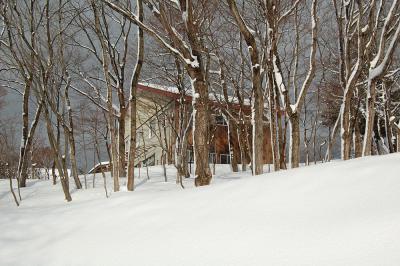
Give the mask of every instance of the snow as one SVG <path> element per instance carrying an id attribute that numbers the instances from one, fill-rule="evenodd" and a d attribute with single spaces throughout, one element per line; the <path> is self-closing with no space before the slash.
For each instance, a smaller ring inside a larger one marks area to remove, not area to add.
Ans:
<path id="1" fill-rule="evenodd" d="M 92 168 L 87 172 L 90 173 L 96 168 L 102 165 L 106 166 L 109 165 L 109 161 L 105 161 L 98 163 Z"/>
<path id="2" fill-rule="evenodd" d="M 290 107 L 292 112 L 295 113 L 297 112 L 297 104 L 291 104 Z"/>
<path id="3" fill-rule="evenodd" d="M 175 170 L 168 166 L 169 183 L 163 182 L 161 167 L 150 167 L 150 181 L 145 178 L 145 169 L 141 170 L 141 178 L 136 181 L 136 191 L 112 193 L 108 200 L 104 196 L 101 173 L 97 175 L 98 185 L 93 189 L 89 178 L 90 189 L 72 192 L 73 201 L 69 203 L 63 201 L 61 185 L 52 186 L 50 181 L 28 181 L 28 187 L 21 190 L 24 200 L 19 208 L 14 206 L 8 190 L 8 180 L 0 180 L 0 265 L 234 265 L 398 265 L 400 258 L 400 154 L 394 154 L 378 157 L 369 157 L 342 162 L 340 161 L 252 177 L 249 173 L 230 173 L 229 166 L 217 166 L 217 175 L 210 187 L 193 188 L 193 179 L 185 179 L 186 190 L 178 187 L 174 182 Z M 108 176 L 108 181 L 111 189 L 112 180 Z"/>
<path id="4" fill-rule="evenodd" d="M 171 86 L 167 86 L 153 83 L 145 82 L 141 82 L 138 84 L 156 89 L 177 94 L 180 94 L 179 90 L 177 87 Z M 224 102 L 225 98 L 223 94 L 216 93 L 214 92 L 210 92 L 209 94 L 209 98 L 211 101 L 220 102 Z M 195 94 L 193 92 L 194 84 L 196 80 L 197 79 L 191 79 L 191 87 L 189 88 L 185 88 L 185 95 Z M 237 104 L 239 103 L 238 99 L 234 96 L 228 96 L 228 101 L 231 103 Z M 243 99 L 243 104 L 246 106 L 250 106 L 250 100 L 248 99 Z"/>
<path id="5" fill-rule="evenodd" d="M 180 4 L 179 0 L 171 0 L 171 2 L 175 3 L 180 9 Z"/>
<path id="6" fill-rule="evenodd" d="M 175 86 L 169 86 L 152 83 L 146 82 L 139 82 L 139 84 L 145 86 L 159 90 L 160 90 L 177 94 L 180 94 L 179 89 Z"/>
<path id="7" fill-rule="evenodd" d="M 188 20 L 188 14 L 185 10 L 185 12 L 182 12 L 182 17 L 184 22 L 187 22 Z"/>
<path id="8" fill-rule="evenodd" d="M 277 64 L 277 59 L 275 55 L 273 57 L 273 62 L 274 74 L 276 81 L 277 84 L 279 88 L 282 93 L 286 92 L 286 88 L 284 83 L 283 82 L 283 78 L 280 70 Z"/>
<path id="9" fill-rule="evenodd" d="M 193 68 L 199 68 L 200 65 L 198 60 L 197 56 L 192 56 L 194 55 L 190 56 L 193 58 L 189 59 L 185 58 L 185 60 L 186 64 L 190 65 Z"/>
<path id="10" fill-rule="evenodd" d="M 371 66 L 369 72 L 368 80 L 370 81 L 379 77 L 383 75 L 391 61 L 392 57 L 392 53 L 393 53 L 397 46 L 398 41 L 400 38 L 400 24 L 397 25 L 396 30 L 392 37 L 390 42 L 385 52 L 384 56 L 382 56 L 383 51 L 385 47 L 384 42 L 385 44 L 385 35 L 387 31 L 385 29 L 387 29 L 389 24 L 392 20 L 393 15 L 394 11 L 398 5 L 397 6 L 397 1 L 394 1 L 385 20 L 384 25 L 384 29 L 381 33 L 379 49 L 377 54 L 371 62 Z M 382 57 L 382 62 L 377 66 L 378 62 Z"/>
<path id="11" fill-rule="evenodd" d="M 361 33 L 367 33 L 367 32 L 369 29 L 369 25 L 368 24 L 364 26 L 361 31 L 363 32 Z"/>

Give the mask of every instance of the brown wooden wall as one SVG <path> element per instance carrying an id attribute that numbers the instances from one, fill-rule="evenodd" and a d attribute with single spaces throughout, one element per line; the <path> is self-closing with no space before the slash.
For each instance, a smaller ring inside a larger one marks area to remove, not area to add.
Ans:
<path id="1" fill-rule="evenodd" d="M 229 154 L 229 143 L 228 130 L 228 126 L 218 125 L 212 125 L 210 132 L 212 135 L 210 146 L 210 153 L 215 152 L 217 156 L 217 163 L 220 163 L 219 159 L 221 154 Z M 270 137 L 270 133 L 269 126 L 264 126 L 264 152 L 263 156 L 264 164 L 272 164 L 272 151 Z M 248 137 L 248 142 L 251 146 L 252 140 L 252 135 L 251 126 L 249 126 L 248 131 L 249 132 Z M 189 132 L 188 140 L 189 146 L 193 145 L 192 131 Z M 249 148 L 252 149 L 252 147 Z"/>

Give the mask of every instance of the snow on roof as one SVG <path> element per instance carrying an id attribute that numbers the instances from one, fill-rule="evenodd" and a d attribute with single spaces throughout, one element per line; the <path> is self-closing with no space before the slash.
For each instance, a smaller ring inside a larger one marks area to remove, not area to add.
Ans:
<path id="1" fill-rule="evenodd" d="M 162 91 L 176 94 L 180 94 L 180 93 L 177 87 L 173 86 L 168 86 L 157 84 L 145 82 L 142 82 L 138 84 L 140 85 Z M 209 99 L 212 101 L 220 103 L 225 103 L 225 99 L 223 94 L 216 93 L 212 92 L 209 92 Z M 228 96 L 228 98 L 229 102 L 235 104 L 239 104 L 239 102 L 236 96 Z M 249 99 L 243 99 L 243 102 L 245 106 L 249 106 L 251 104 Z M 192 92 L 192 90 L 186 89 L 186 95 L 191 96 Z"/>
<path id="2" fill-rule="evenodd" d="M 142 82 L 138 84 L 144 86 L 159 90 L 169 92 L 178 94 L 180 93 L 177 87 L 173 86 L 168 86 L 157 84 L 145 82 Z"/>
<path id="3" fill-rule="evenodd" d="M 105 166 L 110 164 L 110 162 L 108 161 L 105 161 L 97 163 L 94 167 L 89 170 L 88 173 L 90 173 L 100 166 L 106 165 Z"/>

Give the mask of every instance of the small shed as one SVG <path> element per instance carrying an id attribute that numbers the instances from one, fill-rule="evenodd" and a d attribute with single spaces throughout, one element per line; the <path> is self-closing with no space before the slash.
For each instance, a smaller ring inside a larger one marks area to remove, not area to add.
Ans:
<path id="1" fill-rule="evenodd" d="M 105 161 L 97 164 L 91 169 L 88 172 L 88 174 L 91 174 L 105 172 L 110 172 L 112 167 L 109 161 Z"/>

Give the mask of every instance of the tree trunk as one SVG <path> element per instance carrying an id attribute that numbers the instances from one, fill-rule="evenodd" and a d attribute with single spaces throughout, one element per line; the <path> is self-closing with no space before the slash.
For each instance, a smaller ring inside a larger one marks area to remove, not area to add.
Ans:
<path id="1" fill-rule="evenodd" d="M 52 124 L 49 115 L 48 109 L 46 107 L 44 111 L 48 138 L 52 150 L 55 164 L 58 171 L 61 183 L 65 198 L 68 202 L 73 200 L 72 199 L 69 189 L 68 173 L 64 171 L 62 162 L 62 158 L 60 158 L 59 148 L 57 147 L 55 138 L 53 133 Z"/>
<path id="2" fill-rule="evenodd" d="M 350 127 L 350 102 L 351 98 L 349 97 L 345 97 L 342 105 L 340 114 L 341 118 L 341 156 L 342 160 L 346 160 L 350 159 L 351 140 Z"/>
<path id="3" fill-rule="evenodd" d="M 258 175 L 263 173 L 263 139 L 264 134 L 263 125 L 264 99 L 262 86 L 261 65 L 256 39 L 249 27 L 247 26 L 237 8 L 236 1 L 232 0 L 227 0 L 231 12 L 248 47 L 250 57 L 252 66 L 251 65 L 252 75 L 252 133 L 252 167 L 254 175 Z"/>
<path id="4" fill-rule="evenodd" d="M 289 117 L 290 127 L 290 150 L 289 148 L 290 154 L 290 164 L 291 168 L 295 168 L 299 167 L 300 163 L 300 132 L 299 117 L 298 113 L 294 113 Z"/>
<path id="5" fill-rule="evenodd" d="M 255 82 L 260 84 L 260 88 L 253 89 L 253 98 L 252 113 L 253 135 L 253 158 L 252 162 L 253 170 L 254 175 L 259 175 L 263 173 L 263 148 L 264 133 L 263 124 L 264 100 L 262 91 L 261 86 L 261 81 L 257 80 Z"/>
<path id="6" fill-rule="evenodd" d="M 57 131 L 56 137 L 55 144 L 57 148 L 58 150 L 60 146 L 61 137 L 60 124 L 60 123 L 59 119 L 57 119 L 56 129 Z M 59 91 L 57 91 L 57 112 L 59 109 L 59 103 L 60 105 L 59 96 Z M 56 177 L 55 172 L 53 172 L 53 184 L 56 185 L 56 181 L 57 175 Z M 54 159 L 53 166 L 55 169 L 56 167 L 56 162 Z M 58 173 L 59 178 L 61 178 L 60 173 Z"/>
<path id="7" fill-rule="evenodd" d="M 74 134 L 74 127 L 72 113 L 71 104 L 70 102 L 68 90 L 69 86 L 69 76 L 68 79 L 67 85 L 65 89 L 65 100 L 67 108 L 68 116 L 69 127 L 66 128 L 66 132 L 68 136 L 69 142 L 69 150 L 71 165 L 72 175 L 74 179 L 77 190 L 83 188 L 78 175 L 77 165 L 76 154 L 76 150 Z"/>
<path id="8" fill-rule="evenodd" d="M 281 169 L 285 169 L 287 168 L 286 163 L 286 134 L 287 124 L 286 120 L 285 123 L 284 127 L 282 127 L 282 117 L 279 112 L 280 112 L 281 108 L 280 104 L 279 93 L 278 89 L 275 85 L 275 107 L 278 112 L 278 116 L 276 118 L 278 132 L 277 139 L 278 143 L 279 163 L 280 163 L 279 168 Z"/>
<path id="9" fill-rule="evenodd" d="M 166 165 L 167 159 L 167 154 L 165 150 L 162 151 L 161 160 L 163 169 L 164 181 L 167 182 L 168 182 L 167 173 Z"/>
<path id="10" fill-rule="evenodd" d="M 339 128 L 339 124 L 341 120 L 341 114 L 339 114 L 338 118 L 337 118 L 334 126 L 332 131 L 331 127 L 328 128 L 329 132 L 328 133 L 328 144 L 325 156 L 325 161 L 330 162 L 332 158 L 332 151 L 337 133 Z"/>
<path id="11" fill-rule="evenodd" d="M 97 123 L 96 123 L 94 135 L 94 141 L 95 151 L 93 151 L 97 154 L 97 158 L 100 165 L 100 169 L 103 179 L 103 186 L 105 193 L 106 198 L 108 198 L 108 194 L 106 178 L 104 171 L 102 167 L 100 155 L 98 142 L 97 139 Z M 93 186 L 94 188 L 95 179 L 93 179 Z"/>
<path id="12" fill-rule="evenodd" d="M 371 80 L 368 85 L 367 106 L 366 121 L 366 125 L 363 144 L 363 156 L 367 156 L 371 155 L 371 151 L 373 134 L 374 123 L 375 113 L 375 109 L 376 87 L 376 82 L 375 80 Z"/>
<path id="13" fill-rule="evenodd" d="M 391 116 L 390 111 L 388 107 L 385 107 L 385 133 L 387 141 L 389 148 L 389 152 L 392 153 L 394 152 L 394 145 L 392 140 L 393 136 L 393 132 L 392 127 L 390 121 Z"/>
<path id="14" fill-rule="evenodd" d="M 137 110 L 136 103 L 136 86 L 133 88 L 131 88 L 130 113 L 130 134 L 129 145 L 128 166 L 128 174 L 127 187 L 128 191 L 133 191 L 134 189 L 134 169 L 135 165 L 136 149 L 136 134 L 137 136 L 136 127 L 137 122 L 136 115 Z"/>
<path id="15" fill-rule="evenodd" d="M 249 160 L 247 160 L 251 157 L 249 155 L 250 153 L 248 143 L 248 136 L 246 132 L 246 126 L 243 120 L 244 118 L 242 114 L 239 119 L 239 125 L 238 129 L 239 133 L 239 141 L 241 152 L 241 156 L 242 172 L 247 171 L 247 165 L 249 162 Z"/>
<path id="16" fill-rule="evenodd" d="M 190 177 L 190 173 L 188 167 L 188 143 L 187 132 L 185 132 L 182 137 L 181 152 L 182 173 L 185 178 L 189 178 Z M 188 119 L 184 120 L 187 121 L 187 120 Z"/>
<path id="17" fill-rule="evenodd" d="M 353 139 L 354 145 L 354 152 L 355 158 L 358 158 L 362 156 L 362 138 L 361 136 L 360 127 L 358 123 L 358 119 L 356 119 L 354 127 L 354 141 Z"/>
<path id="18" fill-rule="evenodd" d="M 145 159 L 147 159 L 146 148 L 146 143 L 145 138 L 143 133 L 142 131 L 141 138 L 142 136 L 143 148 L 143 155 Z M 150 179 L 148 168 L 148 164 L 146 162 L 146 173 L 147 179 Z"/>
<path id="19" fill-rule="evenodd" d="M 179 140 L 176 141 L 175 156 L 176 156 L 175 163 L 177 171 L 176 180 L 176 184 L 180 184 L 183 188 L 183 178 L 182 178 L 184 175 L 183 171 L 182 154 L 182 147 L 179 141 Z"/>
<path id="20" fill-rule="evenodd" d="M 385 101 L 384 106 L 385 129 L 385 133 L 387 142 L 389 147 L 389 152 L 391 153 L 395 152 L 393 140 L 393 133 L 392 124 L 390 120 L 392 116 L 391 109 L 390 111 L 391 101 L 391 91 L 385 83 L 384 86 L 384 96 L 385 94 L 384 101 Z"/>
<path id="21" fill-rule="evenodd" d="M 130 135 L 128 161 L 128 181 L 127 188 L 130 192 L 134 190 L 134 172 L 136 152 L 136 122 L 137 124 L 136 117 L 137 110 L 136 101 L 137 87 L 139 80 L 140 73 L 142 68 L 144 57 L 144 36 L 142 28 L 138 27 L 138 41 L 137 60 L 136 64 L 132 78 L 129 104 L 130 106 L 130 117 L 131 121 L 130 128 Z M 144 17 L 143 8 L 143 4 L 142 0 L 137 0 L 136 7 L 139 21 L 143 21 L 143 15 Z"/>
<path id="22" fill-rule="evenodd" d="M 238 163 L 240 159 L 240 150 L 238 141 L 237 128 L 235 122 L 230 119 L 228 119 L 228 123 L 229 139 L 232 156 L 231 159 L 232 172 L 237 172 L 239 171 L 238 167 Z"/>
<path id="23" fill-rule="evenodd" d="M 119 164 L 118 162 L 119 170 L 118 168 L 119 173 L 119 177 L 126 177 L 127 174 L 125 169 L 126 161 L 126 157 L 125 132 L 125 128 L 126 112 L 125 107 L 120 108 L 120 116 L 118 119 L 118 126 L 119 124 L 118 131 L 118 158 Z"/>
<path id="24" fill-rule="evenodd" d="M 396 144 L 396 148 L 397 152 L 400 152 L 400 127 L 396 127 L 397 137 Z"/>
<path id="25" fill-rule="evenodd" d="M 107 43 L 101 30 L 100 16 L 97 5 L 96 1 L 92 0 L 91 5 L 93 10 L 95 31 L 98 36 L 100 40 L 102 53 L 102 62 L 103 72 L 107 89 L 107 100 L 106 100 L 108 112 L 107 122 L 110 133 L 111 147 L 110 149 L 111 153 L 111 159 L 112 169 L 111 173 L 113 178 L 114 188 L 114 192 L 120 191 L 119 178 L 119 171 L 118 167 L 119 163 L 118 161 L 117 136 L 115 128 L 115 112 L 113 104 L 113 90 L 111 78 L 109 74 L 110 57 L 109 52 L 107 48 L 108 43 Z"/>
<path id="26" fill-rule="evenodd" d="M 280 169 L 287 169 L 286 160 L 286 156 L 287 138 L 287 132 L 288 122 L 285 118 L 284 125 L 283 129 L 282 126 L 281 118 L 279 118 L 278 121 L 278 132 L 279 136 L 280 158 Z"/>
<path id="27" fill-rule="evenodd" d="M 56 165 L 55 164 L 55 160 L 53 160 L 52 167 L 52 176 L 53 180 L 51 181 L 53 181 L 53 185 L 56 185 L 56 181 L 57 177 L 55 173 L 55 169 Z"/>
<path id="28" fill-rule="evenodd" d="M 72 175 L 74 179 L 75 184 L 77 189 L 81 189 L 82 187 L 82 185 L 79 178 L 77 170 L 76 150 L 75 145 L 75 141 L 74 137 L 71 132 L 68 133 L 69 141 L 69 151 L 71 163 L 71 169 Z"/>
<path id="29" fill-rule="evenodd" d="M 64 174 L 64 179 L 62 180 L 63 184 L 67 189 L 69 192 L 69 175 L 67 167 L 66 158 L 64 154 L 61 158 L 62 169 Z"/>
<path id="30" fill-rule="evenodd" d="M 83 148 L 84 158 L 84 179 L 85 189 L 89 188 L 88 187 L 87 180 L 87 169 L 88 165 L 87 154 L 86 143 L 85 136 L 85 132 L 83 120 L 83 115 L 81 112 L 81 119 L 82 137 Z"/>
<path id="31" fill-rule="evenodd" d="M 193 121 L 193 142 L 195 165 L 195 185 L 200 186 L 209 185 L 212 178 L 212 174 L 208 163 L 209 151 L 209 122 L 208 99 L 208 89 L 207 84 L 204 78 L 200 79 L 192 79 L 193 89 L 194 93 L 193 102 L 193 108 L 194 112 Z"/>
<path id="32" fill-rule="evenodd" d="M 25 139 L 23 136 L 23 140 L 24 144 L 22 146 L 22 142 L 21 145 L 20 156 L 18 175 L 19 173 L 19 186 L 17 187 L 26 187 L 26 180 L 28 176 L 28 158 L 27 154 L 30 154 L 32 150 L 33 140 L 40 118 L 42 112 L 43 106 L 43 102 L 39 102 L 35 115 L 28 133 Z M 23 116 L 23 117 L 27 119 L 28 118 L 27 116 Z M 29 129 L 27 128 L 26 128 L 27 131 Z M 25 124 L 25 122 L 22 123 Z M 23 131 L 24 132 L 25 129 Z"/>
<path id="33" fill-rule="evenodd" d="M 275 103 L 273 77 L 271 71 L 268 71 L 268 77 L 269 97 L 269 101 L 270 105 L 269 106 L 270 110 L 269 114 L 270 124 L 269 128 L 270 130 L 270 139 L 271 143 L 272 159 L 274 167 L 274 171 L 279 171 L 280 169 L 280 162 L 279 153 L 280 155 L 279 147 L 277 141 L 276 120 L 277 108 L 276 110 Z"/>
<path id="34" fill-rule="evenodd" d="M 26 185 L 26 180 L 28 176 L 27 169 L 28 166 L 25 159 L 24 158 L 27 151 L 28 128 L 29 124 L 29 99 L 31 86 L 32 82 L 32 78 L 30 78 L 26 84 L 24 90 L 23 94 L 22 115 L 22 137 L 21 142 L 20 153 L 18 171 L 19 187 L 25 187 Z"/>
<path id="35" fill-rule="evenodd" d="M 8 171 L 9 184 L 10 190 L 10 191 L 17 206 L 17 208 L 20 204 L 17 198 L 13 188 L 12 180 L 12 176 L 8 168 L 7 172 Z M 8 163 L 6 163 L 6 167 L 8 167 Z M 18 180 L 17 181 L 18 183 Z"/>

